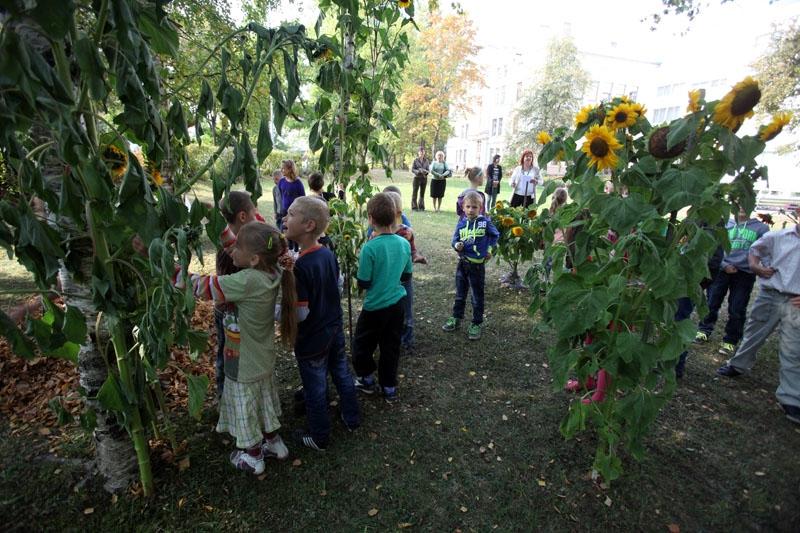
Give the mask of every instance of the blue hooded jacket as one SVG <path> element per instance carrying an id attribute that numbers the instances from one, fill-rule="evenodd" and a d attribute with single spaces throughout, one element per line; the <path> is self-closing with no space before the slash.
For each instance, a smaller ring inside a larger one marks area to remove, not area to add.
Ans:
<path id="1" fill-rule="evenodd" d="M 499 236 L 499 232 L 488 217 L 480 215 L 473 220 L 466 217 L 462 217 L 457 224 L 451 244 L 454 248 L 459 241 L 465 245 L 462 251 L 463 257 L 467 260 L 474 263 L 483 263 L 486 259 L 487 253 L 492 253 L 498 241 Z"/>

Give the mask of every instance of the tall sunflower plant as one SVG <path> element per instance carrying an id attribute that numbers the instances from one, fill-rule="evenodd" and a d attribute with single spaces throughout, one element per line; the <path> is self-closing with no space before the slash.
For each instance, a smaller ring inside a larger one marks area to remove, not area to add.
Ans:
<path id="1" fill-rule="evenodd" d="M 565 243 L 545 239 L 544 256 L 552 262 L 552 282 L 546 285 L 539 276 L 527 276 L 533 296 L 529 312 L 542 315 L 536 332 L 552 334 L 555 340 L 548 353 L 556 389 L 562 389 L 570 376 L 583 383 L 602 370 L 611 379 L 604 396 L 585 389 L 579 393 L 562 422 L 561 431 L 568 439 L 592 427 L 598 436 L 593 471 L 609 482 L 623 473 L 622 449 L 638 460 L 644 456 L 646 436 L 660 409 L 669 401 L 676 387 L 674 366 L 695 335 L 695 326 L 690 320 L 674 321 L 678 299 L 689 298 L 703 314 L 707 308 L 700 283 L 709 276 L 708 259 L 718 247 L 730 248 L 723 226 L 738 205 L 750 212 L 756 203 L 752 183 L 768 173 L 755 159 L 787 121 L 782 113 L 752 134 L 739 135 L 740 126 L 752 115 L 762 93 L 757 82 L 749 77 L 734 86 L 720 101 L 706 101 L 703 90 L 690 92 L 686 115 L 666 124 L 651 125 L 644 106 L 623 96 L 582 109 L 576 116 L 573 131 L 553 131 L 538 158 L 540 168 L 561 156 L 567 164 L 564 180 L 573 203 L 547 220 L 546 236 L 559 227 L 566 232 Z M 614 184 L 614 192 L 606 193 L 606 180 Z"/>
<path id="2" fill-rule="evenodd" d="M 498 260 L 507 262 L 512 267 L 512 272 L 508 278 L 508 282 L 513 285 L 515 281 L 521 281 L 517 273 L 519 265 L 532 261 L 536 252 L 544 248 L 544 235 L 543 231 L 549 217 L 546 211 L 540 213 L 535 206 L 511 208 L 507 201 L 498 201 L 492 213 L 492 221 L 500 234 L 497 245 L 496 254 Z"/>

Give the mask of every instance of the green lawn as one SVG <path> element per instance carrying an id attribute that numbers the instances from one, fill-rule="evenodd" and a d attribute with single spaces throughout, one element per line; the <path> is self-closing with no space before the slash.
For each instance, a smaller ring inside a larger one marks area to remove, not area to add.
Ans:
<path id="1" fill-rule="evenodd" d="M 448 245 L 455 223 L 454 202 L 467 181 L 460 179 L 449 182 L 444 213 L 408 212 L 421 250 L 431 263 L 415 268 L 417 357 L 401 359 L 400 402 L 391 406 L 376 398 L 362 399 L 364 426 L 350 435 L 337 423 L 328 452 L 318 453 L 290 444 L 291 460 L 268 463 L 264 481 L 236 471 L 228 464 L 229 438 L 213 433 L 214 407 L 207 409 L 200 424 L 181 413 L 173 415 L 190 446 L 191 467 L 183 472 L 156 460 L 157 495 L 148 501 L 124 496 L 113 502 L 94 481 L 73 491 L 83 473 L 78 465 L 42 460 L 48 448 L 39 440 L 0 435 L 0 512 L 7 529 L 173 530 L 378 531 L 405 529 L 432 531 L 535 531 L 665 531 L 673 523 L 685 531 L 795 530 L 800 522 L 798 495 L 800 430 L 784 419 L 772 395 L 777 382 L 777 345 L 774 338 L 765 346 L 753 374 L 734 380 L 715 377 L 714 370 L 724 361 L 715 351 L 721 338 L 717 331 L 709 344 L 693 351 L 675 397 L 656 419 L 643 463 L 625 456 L 626 475 L 609 487 L 597 485 L 589 476 L 596 440 L 590 431 L 568 442 L 559 434 L 559 424 L 574 397 L 553 388 L 546 352 L 552 339 L 529 336 L 535 319 L 527 316 L 528 295 L 502 289 L 497 281 L 508 267 L 493 262 L 488 266 L 484 339 L 469 343 L 464 332 L 444 333 L 440 327 L 452 307 L 455 258 Z M 293 359 L 285 352 L 279 363 L 284 438 L 304 423 L 292 413 L 292 390 L 300 383 Z M 66 429 L 72 443 L 58 453 L 79 459 L 89 453 L 76 428 Z M 395 178 L 408 208 L 411 186 L 407 175 Z"/>

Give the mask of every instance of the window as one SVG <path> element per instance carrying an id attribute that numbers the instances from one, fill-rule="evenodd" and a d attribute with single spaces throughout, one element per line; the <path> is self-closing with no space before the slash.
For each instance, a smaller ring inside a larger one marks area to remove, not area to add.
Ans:
<path id="1" fill-rule="evenodd" d="M 476 157 L 479 161 L 481 157 L 482 141 L 477 141 L 477 150 Z"/>
<path id="2" fill-rule="evenodd" d="M 499 104 L 503 104 L 505 100 L 505 92 L 506 88 L 507 87 L 503 86 L 498 89 L 498 90 L 496 94 L 496 103 Z"/>
<path id="3" fill-rule="evenodd" d="M 492 122 L 491 135 L 494 136 L 496 135 L 497 131 L 497 120 L 493 118 Z"/>
<path id="4" fill-rule="evenodd" d="M 654 124 L 658 124 L 664 121 L 665 120 L 666 108 L 659 108 L 654 111 L 653 116 L 653 122 Z"/>
<path id="5" fill-rule="evenodd" d="M 657 88 L 657 96 L 668 96 L 671 92 L 671 86 L 669 85 L 664 85 L 666 86 L 661 86 Z"/>
<path id="6" fill-rule="evenodd" d="M 516 94 L 516 99 L 518 100 L 522 97 L 523 91 L 523 85 L 522 81 L 517 83 Z"/>
<path id="7" fill-rule="evenodd" d="M 497 135 L 501 135 L 502 134 L 503 122 L 503 118 L 498 118 L 497 121 L 498 119 Z"/>

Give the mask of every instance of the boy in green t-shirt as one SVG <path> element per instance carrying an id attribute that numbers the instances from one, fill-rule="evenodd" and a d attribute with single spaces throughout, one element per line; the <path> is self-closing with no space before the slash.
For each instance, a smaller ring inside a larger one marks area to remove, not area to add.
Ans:
<path id="1" fill-rule="evenodd" d="M 392 228 L 395 220 L 395 203 L 387 193 L 379 193 L 368 202 L 367 207 L 370 225 L 374 228 L 373 238 L 362 247 L 359 259 L 359 267 L 357 276 L 359 287 L 368 290 L 358 320 L 352 348 L 354 368 L 357 376 L 355 380 L 356 388 L 369 395 L 377 391 L 373 373 L 378 369 L 378 382 L 387 402 L 394 402 L 397 398 L 397 374 L 399 354 L 404 321 L 404 300 L 406 292 L 401 283 L 412 278 L 412 262 L 410 245 L 407 240 L 395 234 Z M 379 345 L 381 353 L 379 363 L 375 364 L 374 351 Z"/>

